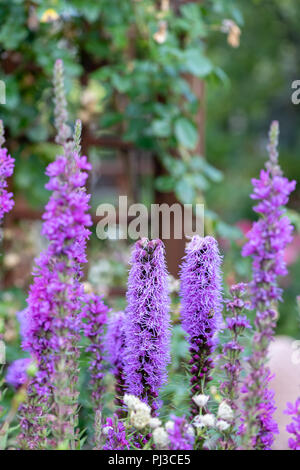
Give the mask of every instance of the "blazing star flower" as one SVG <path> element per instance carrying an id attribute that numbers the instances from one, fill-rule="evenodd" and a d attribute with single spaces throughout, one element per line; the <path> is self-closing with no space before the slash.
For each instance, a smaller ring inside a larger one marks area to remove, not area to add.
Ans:
<path id="1" fill-rule="evenodd" d="M 300 450 L 300 398 L 298 398 L 295 403 L 296 404 L 288 403 L 287 404 L 287 408 L 284 412 L 292 417 L 292 422 L 286 426 L 287 431 L 294 437 L 290 437 L 288 441 L 290 450 Z"/>
<path id="2" fill-rule="evenodd" d="M 13 362 L 10 365 L 7 370 L 6 378 L 6 382 L 16 389 L 17 389 L 26 383 L 29 379 L 27 371 L 28 368 L 32 362 L 32 358 L 21 358 L 23 359 L 18 359 Z"/>
<path id="3" fill-rule="evenodd" d="M 173 426 L 169 426 L 168 430 L 169 450 L 192 450 L 193 448 L 195 437 L 193 427 L 188 423 L 184 417 L 171 416 L 171 419 L 174 424 Z"/>
<path id="4" fill-rule="evenodd" d="M 14 168 L 14 160 L 8 153 L 7 149 L 2 147 L 4 140 L 4 130 L 2 121 L 0 119 L 0 225 L 1 225 L 4 214 L 9 212 L 12 208 L 15 202 L 12 200 L 13 194 L 7 191 L 7 179 L 12 176 Z"/>
<path id="5" fill-rule="evenodd" d="M 254 190 L 251 197 L 259 203 L 253 208 L 261 217 L 254 224 L 248 235 L 248 241 L 242 251 L 243 256 L 251 256 L 253 260 L 253 279 L 251 283 L 252 303 L 256 311 L 255 325 L 256 329 L 253 340 L 253 352 L 249 359 L 250 371 L 241 390 L 245 394 L 243 399 L 244 409 L 240 431 L 244 439 L 244 446 L 250 446 L 256 449 L 270 449 L 274 440 L 274 433 L 278 433 L 277 426 L 272 417 L 275 410 L 274 393 L 267 388 L 272 377 L 270 371 L 265 362 L 269 345 L 273 338 L 277 315 L 276 308 L 277 302 L 281 300 L 281 290 L 278 286 L 278 276 L 283 276 L 287 274 L 284 258 L 284 249 L 291 240 L 292 227 L 283 207 L 287 204 L 290 193 L 294 190 L 296 183 L 284 177 L 278 163 L 278 154 L 277 147 L 279 130 L 277 122 L 273 122 L 270 129 L 268 150 L 269 154 L 269 160 L 266 164 L 266 170 L 262 170 L 259 179 L 252 180 Z"/>
<path id="6" fill-rule="evenodd" d="M 166 382 L 167 376 L 166 367 L 170 359 L 169 351 L 170 331 L 168 284 L 168 278 L 165 264 L 163 243 L 159 240 L 152 240 L 142 239 L 136 243 L 132 254 L 127 296 L 128 306 L 126 312 L 125 332 L 126 338 L 125 365 L 125 373 L 127 390 L 129 394 L 133 394 L 149 404 L 155 411 L 158 406 L 157 399 L 160 387 Z"/>
<path id="7" fill-rule="evenodd" d="M 99 297 L 94 294 L 89 294 L 86 298 L 86 304 L 83 311 L 83 318 L 85 319 L 84 328 L 84 334 L 89 339 L 91 344 L 86 348 L 86 352 L 90 353 L 92 357 L 89 368 L 91 376 L 90 382 L 91 382 L 93 405 L 96 410 L 101 408 L 101 400 L 103 392 L 103 361 L 104 352 L 103 335 L 104 326 L 107 322 L 107 313 L 109 309 Z"/>
<path id="8" fill-rule="evenodd" d="M 115 402 L 118 407 L 121 407 L 124 403 L 122 398 L 124 394 L 125 383 L 124 370 L 125 339 L 125 331 L 124 327 L 125 323 L 125 316 L 124 312 L 115 312 L 109 319 L 105 342 L 109 361 L 113 367 L 113 371 L 115 378 L 115 391 L 116 393 Z M 121 416 L 122 410 L 119 408 L 117 414 Z"/>
<path id="9" fill-rule="evenodd" d="M 211 379 L 210 373 L 214 366 L 213 361 L 211 356 L 216 346 L 216 335 L 222 323 L 221 316 L 221 276 L 220 271 L 221 259 L 216 240 L 212 237 L 208 236 L 204 238 L 198 236 L 194 236 L 187 246 L 186 253 L 181 269 L 180 280 L 181 278 L 181 297 L 182 301 L 181 312 L 182 325 L 188 336 L 191 356 L 190 365 L 192 396 L 198 393 L 205 394 L 206 385 Z M 192 399 L 191 408 L 192 415 L 198 415 L 197 406 Z"/>
<path id="10" fill-rule="evenodd" d="M 43 216 L 44 223 L 42 233 L 49 240 L 49 245 L 36 261 L 33 274 L 34 280 L 29 292 L 27 313 L 28 321 L 23 348 L 29 351 L 38 364 L 38 374 L 29 387 L 29 400 L 27 409 L 23 408 L 21 423 L 23 434 L 21 438 L 24 448 L 31 448 L 36 444 L 37 436 L 45 436 L 45 429 L 35 427 L 36 423 L 35 418 L 30 422 L 28 410 L 37 415 L 46 416 L 45 410 L 32 411 L 38 407 L 48 407 L 55 403 L 54 412 L 57 418 L 50 423 L 58 445 L 69 441 L 73 447 L 75 439 L 74 423 L 76 423 L 78 393 L 77 389 L 80 329 L 82 325 L 80 313 L 85 299 L 83 285 L 79 282 L 82 275 L 82 264 L 86 262 L 86 244 L 90 233 L 87 227 L 91 225 L 91 216 L 87 214 L 89 199 L 84 187 L 87 177 L 87 171 L 91 169 L 86 157 L 82 157 L 77 153 L 79 134 L 77 123 L 74 138 L 67 142 L 67 125 L 63 124 L 66 116 L 60 107 L 56 112 L 56 121 L 60 126 L 57 142 L 63 145 L 64 153 L 57 156 L 56 160 L 48 166 L 46 173 L 49 178 L 46 188 L 52 193 Z M 55 81 L 59 82 L 62 77 L 62 63 L 58 61 L 55 68 Z M 56 101 L 62 103 L 63 83 L 56 84 Z M 45 417 L 44 427 L 49 424 Z M 61 120 L 57 117 L 61 113 Z"/>

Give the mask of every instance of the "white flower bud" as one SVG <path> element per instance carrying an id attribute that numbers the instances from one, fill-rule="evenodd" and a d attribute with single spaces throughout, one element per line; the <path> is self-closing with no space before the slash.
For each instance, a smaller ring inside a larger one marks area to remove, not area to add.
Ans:
<path id="1" fill-rule="evenodd" d="M 209 399 L 209 396 L 207 395 L 200 394 L 198 395 L 194 395 L 192 398 L 195 404 L 200 408 L 204 407 L 207 403 Z"/>
<path id="2" fill-rule="evenodd" d="M 139 399 L 139 398 L 133 395 L 127 394 L 125 394 L 123 400 L 124 402 L 130 410 L 134 409 L 142 403 Z"/>
<path id="3" fill-rule="evenodd" d="M 151 418 L 149 422 L 149 426 L 153 429 L 157 428 L 157 427 L 161 426 L 162 423 L 161 422 L 159 418 Z"/>
<path id="4" fill-rule="evenodd" d="M 233 411 L 229 405 L 224 401 L 219 405 L 218 412 L 218 417 L 223 420 L 230 421 L 233 419 L 234 415 Z"/>
<path id="5" fill-rule="evenodd" d="M 227 430 L 230 426 L 230 424 L 226 421 L 222 420 L 218 420 L 220 421 L 217 421 L 217 425 L 216 426 L 218 430 L 222 432 Z"/>
<path id="6" fill-rule="evenodd" d="M 135 428 L 140 430 L 144 428 L 150 423 L 151 415 L 151 410 L 149 406 L 141 402 L 135 410 L 131 411 L 130 418 L 130 422 Z"/>
<path id="7" fill-rule="evenodd" d="M 208 414 L 210 413 L 203 415 L 199 415 L 195 417 L 193 423 L 196 428 L 209 427 L 214 427 L 215 425 L 215 416 L 212 414 Z"/>
<path id="8" fill-rule="evenodd" d="M 114 429 L 110 426 L 106 426 L 102 428 L 102 434 L 104 435 L 108 435 L 109 431 L 109 430 L 113 430 Z"/>
<path id="9" fill-rule="evenodd" d="M 170 430 L 171 432 L 174 428 L 174 422 L 170 420 L 168 421 L 167 421 L 165 425 L 165 429 L 168 431 Z"/>
<path id="10" fill-rule="evenodd" d="M 153 430 L 153 440 L 156 445 L 158 448 L 159 449 L 167 449 L 169 440 L 168 438 L 168 434 L 163 427 L 159 427 Z"/>

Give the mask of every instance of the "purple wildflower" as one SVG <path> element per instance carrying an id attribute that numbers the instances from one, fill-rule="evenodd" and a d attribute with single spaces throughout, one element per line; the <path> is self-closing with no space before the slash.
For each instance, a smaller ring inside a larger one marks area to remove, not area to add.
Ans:
<path id="1" fill-rule="evenodd" d="M 230 333 L 230 339 L 222 346 L 222 353 L 219 358 L 221 370 L 225 372 L 225 379 L 220 386 L 220 391 L 227 403 L 233 411 L 233 417 L 230 421 L 230 426 L 224 436 L 219 441 L 221 449 L 225 450 L 237 448 L 233 431 L 236 424 L 237 415 L 239 392 L 240 376 L 242 371 L 241 358 L 244 348 L 241 344 L 241 338 L 245 330 L 252 328 L 247 318 L 243 313 L 244 309 L 249 308 L 249 303 L 243 299 L 247 288 L 247 284 L 241 283 L 231 286 L 230 292 L 233 298 L 225 301 L 227 310 L 232 316 L 227 317 L 225 321 L 226 325 L 225 331 Z"/>
<path id="2" fill-rule="evenodd" d="M 0 119 L 0 225 L 5 213 L 9 212 L 12 208 L 15 202 L 12 200 L 13 194 L 7 191 L 7 179 L 12 176 L 14 168 L 14 160 L 8 153 L 7 149 L 2 147 L 4 141 L 4 132 L 3 123 Z"/>
<path id="3" fill-rule="evenodd" d="M 90 353 L 92 358 L 90 362 L 90 366 L 89 368 L 91 376 L 90 380 L 92 391 L 92 395 L 93 405 L 95 410 L 101 409 L 101 400 L 103 392 L 103 385 L 102 383 L 104 374 L 103 373 L 103 351 L 104 347 L 103 342 L 103 334 L 104 326 L 107 322 L 107 316 L 108 308 L 104 303 L 101 298 L 94 294 L 89 294 L 87 297 L 87 302 L 83 312 L 83 318 L 85 319 L 84 328 L 84 335 L 90 340 L 90 345 L 86 348 L 86 352 Z"/>
<path id="4" fill-rule="evenodd" d="M 245 348 L 240 343 L 240 339 L 246 329 L 250 329 L 251 327 L 246 315 L 243 315 L 243 310 L 249 308 L 248 302 L 244 301 L 243 297 L 247 288 L 247 284 L 241 283 L 236 285 L 231 286 L 232 299 L 226 301 L 226 308 L 233 316 L 227 317 L 225 321 L 226 325 L 226 330 L 230 332 L 230 340 L 225 343 L 222 348 L 222 354 L 220 358 L 222 363 L 221 368 L 226 373 L 226 380 L 221 384 L 220 389 L 233 411 L 237 409 L 237 404 L 240 374 L 242 370 L 240 359 L 240 357 Z"/>
<path id="5" fill-rule="evenodd" d="M 129 450 L 129 443 L 126 437 L 126 432 L 124 424 L 120 421 L 119 421 L 117 416 L 115 414 L 114 418 L 106 418 L 106 422 L 103 426 L 102 430 L 102 434 L 107 437 L 104 445 L 103 450 Z"/>
<path id="6" fill-rule="evenodd" d="M 44 221 L 42 233 L 49 241 L 48 247 L 36 261 L 33 274 L 34 280 L 29 292 L 27 313 L 29 320 L 23 345 L 37 361 L 39 372 L 29 388 L 29 400 L 36 401 L 38 396 L 42 407 L 50 405 L 53 398 L 55 403 L 54 410 L 56 417 L 52 422 L 52 430 L 59 445 L 68 442 L 74 447 L 78 392 L 77 390 L 80 329 L 82 325 L 80 314 L 85 297 L 80 279 L 82 275 L 82 263 L 86 262 L 86 244 L 90 233 L 87 227 L 91 225 L 91 217 L 87 214 L 89 198 L 84 187 L 87 177 L 87 172 L 91 167 L 86 158 L 79 155 L 74 149 L 78 147 L 78 124 L 76 124 L 74 139 L 70 141 L 62 140 L 62 135 L 66 137 L 66 132 L 60 133 L 60 142 L 64 147 L 64 154 L 57 157 L 55 161 L 48 166 L 46 173 L 49 178 L 46 188 L 52 193 L 43 216 Z M 32 447 L 30 440 L 40 432 L 23 419 L 22 426 L 24 433 L 23 445 Z M 62 78 L 61 62 L 57 62 L 55 68 L 56 81 Z M 28 405 L 33 408 L 32 403 Z"/>
<path id="7" fill-rule="evenodd" d="M 122 398 L 124 394 L 125 381 L 124 372 L 125 338 L 125 331 L 124 327 L 125 321 L 125 314 L 121 310 L 120 312 L 116 312 L 109 318 L 106 336 L 106 347 L 108 354 L 108 359 L 113 367 L 113 371 L 115 378 L 115 389 L 116 393 L 115 402 L 117 406 L 122 407 L 123 403 Z M 121 409 L 118 409 L 117 414 L 121 416 Z"/>
<path id="8" fill-rule="evenodd" d="M 278 432 L 277 426 L 272 417 L 275 410 L 274 393 L 267 388 L 272 377 L 269 369 L 265 363 L 269 344 L 273 337 L 277 318 L 276 303 L 281 300 L 281 290 L 278 286 L 278 276 L 286 275 L 287 271 L 284 259 L 284 250 L 286 246 L 292 239 L 292 227 L 287 216 L 282 216 L 286 210 L 282 207 L 287 204 L 290 194 L 295 188 L 295 181 L 290 182 L 283 176 L 277 161 L 278 157 L 277 146 L 279 129 L 277 122 L 273 122 L 270 129 L 268 151 L 269 149 L 269 160 L 266 164 L 266 170 L 262 170 L 259 179 L 252 180 L 254 190 L 251 197 L 259 203 L 253 208 L 261 217 L 254 224 L 248 235 L 248 241 L 242 251 L 243 256 L 251 256 L 253 260 L 253 279 L 251 283 L 252 302 L 256 312 L 255 325 L 256 329 L 253 340 L 253 351 L 249 361 L 251 369 L 245 381 L 242 391 L 245 395 L 243 401 L 244 408 L 240 432 L 244 437 L 245 445 L 250 445 L 257 449 L 270 449 L 274 439 L 273 434 Z"/>
<path id="9" fill-rule="evenodd" d="M 184 417 L 171 416 L 171 420 L 172 425 L 167 428 L 169 443 L 169 450 L 192 450 L 194 445 L 195 437 L 193 427 L 188 423 Z"/>
<path id="10" fill-rule="evenodd" d="M 300 398 L 298 398 L 295 403 L 295 406 L 291 403 L 287 403 L 287 408 L 285 411 L 286 414 L 292 416 L 292 423 L 288 424 L 286 428 L 289 433 L 293 435 L 293 437 L 290 437 L 288 441 L 290 449 L 293 450 L 300 450 Z"/>
<path id="11" fill-rule="evenodd" d="M 32 362 L 32 358 L 21 358 L 23 359 L 18 359 L 11 363 L 7 370 L 6 378 L 6 382 L 12 386 L 13 387 L 17 389 L 23 385 L 27 383 L 29 376 L 28 378 L 27 370 L 29 366 Z"/>
<path id="12" fill-rule="evenodd" d="M 203 238 L 198 236 L 194 236 L 187 246 L 186 253 L 181 269 L 181 297 L 182 301 L 181 310 L 182 325 L 187 334 L 190 347 L 191 358 L 190 363 L 191 381 L 191 391 L 192 395 L 199 393 L 204 394 L 207 383 L 212 379 L 210 374 L 214 364 L 211 356 L 216 346 L 216 335 L 222 323 L 221 316 L 221 304 L 222 300 L 221 291 L 221 276 L 220 272 L 221 258 L 216 240 L 210 236 Z M 192 400 L 191 412 L 193 416 L 199 413 L 197 407 Z"/>
<path id="13" fill-rule="evenodd" d="M 160 387 L 167 381 L 166 367 L 170 359 L 169 349 L 170 335 L 170 329 L 168 281 L 165 259 L 164 245 L 161 240 L 153 240 L 141 239 L 136 243 L 132 254 L 127 296 L 128 306 L 126 312 L 125 332 L 126 336 L 125 371 L 127 389 L 128 393 L 135 395 L 150 405 L 155 412 L 158 407 L 157 399 Z"/>

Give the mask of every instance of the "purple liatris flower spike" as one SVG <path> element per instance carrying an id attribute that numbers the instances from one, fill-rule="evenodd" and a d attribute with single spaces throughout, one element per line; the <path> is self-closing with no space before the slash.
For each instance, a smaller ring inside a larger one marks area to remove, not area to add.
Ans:
<path id="1" fill-rule="evenodd" d="M 84 325 L 84 334 L 90 340 L 90 345 L 86 348 L 86 352 L 90 353 L 91 357 L 89 370 L 91 375 L 90 380 L 91 385 L 93 406 L 95 410 L 101 409 L 101 400 L 103 392 L 103 362 L 104 350 L 103 339 L 104 327 L 107 322 L 108 307 L 104 303 L 101 298 L 94 294 L 88 294 L 86 297 L 86 304 L 83 311 Z"/>
<path id="2" fill-rule="evenodd" d="M 300 450 L 300 398 L 298 398 L 295 403 L 295 405 L 291 403 L 287 403 L 287 408 L 284 412 L 292 417 L 292 422 L 286 426 L 287 431 L 294 437 L 290 437 L 288 442 L 289 444 L 289 448 L 292 450 Z"/>
<path id="3" fill-rule="evenodd" d="M 184 417 L 171 416 L 171 420 L 167 423 L 166 427 L 168 435 L 169 445 L 169 450 L 192 450 L 194 445 L 195 437 L 194 430 L 192 426 L 188 423 Z"/>
<path id="4" fill-rule="evenodd" d="M 115 402 L 118 407 L 124 406 L 122 398 L 124 394 L 125 386 L 124 368 L 125 342 L 125 313 L 121 311 L 113 313 L 109 319 L 105 342 L 109 360 L 113 368 L 113 372 L 115 377 L 115 389 L 116 393 Z M 122 415 L 122 410 L 120 408 L 116 411 L 118 415 Z"/>
<path id="5" fill-rule="evenodd" d="M 9 212 L 12 208 L 14 204 L 12 197 L 13 197 L 12 193 L 7 191 L 7 179 L 12 176 L 14 168 L 14 160 L 8 153 L 7 149 L 2 147 L 4 140 L 4 130 L 2 121 L 0 119 L 0 225 L 1 225 L 4 214 Z M 1 240 L 1 233 L 0 235 L 0 242 Z"/>
<path id="6" fill-rule="evenodd" d="M 125 361 L 125 372 L 127 389 L 128 393 L 135 395 L 150 405 L 154 411 L 158 406 L 157 399 L 160 388 L 167 380 L 166 367 L 170 359 L 169 349 L 170 335 L 170 328 L 168 282 L 167 272 L 165 262 L 165 253 L 162 241 L 142 239 L 134 245 L 131 261 L 131 268 L 128 281 L 126 320 L 125 325 L 126 344 Z"/>
<path id="7" fill-rule="evenodd" d="M 256 449 L 270 449 L 277 431 L 277 426 L 272 417 L 275 410 L 274 393 L 268 388 L 271 377 L 269 367 L 265 364 L 269 345 L 273 338 L 277 315 L 277 302 L 281 300 L 281 290 L 278 285 L 278 276 L 286 275 L 287 271 L 284 259 L 284 249 L 291 240 L 292 227 L 287 216 L 283 215 L 285 211 L 284 207 L 288 201 L 290 193 L 294 190 L 296 183 L 284 177 L 278 163 L 277 143 L 279 130 L 277 122 L 273 122 L 270 129 L 268 151 L 269 149 L 269 160 L 266 165 L 266 170 L 262 170 L 259 179 L 252 180 L 254 190 L 251 197 L 258 202 L 254 209 L 261 217 L 254 224 L 248 235 L 248 241 L 243 249 L 242 255 L 252 257 L 253 279 L 251 283 L 252 303 L 256 311 L 255 326 L 255 333 L 253 339 L 253 352 L 249 359 L 250 372 L 246 378 L 242 390 L 244 394 L 242 424 L 240 430 L 244 442 L 244 446 Z"/>
<path id="8" fill-rule="evenodd" d="M 51 422 L 53 436 L 58 445 L 75 446 L 75 429 L 77 420 L 78 376 L 79 342 L 82 323 L 80 315 L 85 297 L 80 279 L 82 275 L 82 263 L 86 262 L 86 244 L 90 233 L 87 227 L 91 225 L 91 217 L 87 214 L 89 199 L 84 187 L 87 177 L 87 172 L 91 167 L 86 158 L 79 155 L 75 150 L 78 146 L 78 125 L 76 125 L 74 139 L 66 142 L 66 126 L 60 136 L 60 142 L 64 147 L 63 155 L 58 155 L 55 161 L 48 166 L 46 173 L 49 178 L 46 188 L 52 193 L 43 216 L 44 221 L 42 233 L 49 241 L 48 247 L 35 262 L 34 280 L 29 292 L 27 314 L 26 336 L 23 346 L 36 359 L 38 366 L 38 374 L 29 387 L 29 408 L 32 412 L 40 399 L 39 406 L 43 408 L 51 406 L 56 417 Z M 23 431 L 23 447 L 32 448 L 36 443 L 36 436 L 45 434 L 44 429 L 35 429 L 35 420 L 28 422 L 28 410 L 22 414 L 27 416 L 21 423 Z M 61 64 L 57 63 L 55 69 L 55 76 L 58 81 Z M 46 411 L 35 410 L 35 414 L 45 416 Z M 45 427 L 49 423 L 45 419 Z"/>
<path id="9" fill-rule="evenodd" d="M 17 389 L 23 385 L 28 381 L 29 377 L 27 371 L 29 367 L 32 362 L 32 358 L 26 358 L 22 359 L 18 359 L 11 363 L 7 370 L 6 377 L 6 382 L 12 386 L 13 387 Z"/>
<path id="10" fill-rule="evenodd" d="M 188 335 L 191 357 L 190 364 L 191 380 L 191 391 L 192 395 L 199 393 L 204 395 L 207 383 L 211 380 L 211 371 L 214 366 L 212 355 L 216 345 L 216 335 L 222 323 L 221 316 L 221 304 L 222 300 L 221 291 L 221 275 L 220 270 L 221 262 L 221 258 L 216 240 L 210 236 L 203 238 L 199 236 L 194 236 L 187 246 L 186 253 L 181 269 L 180 277 L 181 283 L 181 319 L 183 328 Z M 191 413 L 194 415 L 198 414 L 198 408 L 192 400 Z"/>

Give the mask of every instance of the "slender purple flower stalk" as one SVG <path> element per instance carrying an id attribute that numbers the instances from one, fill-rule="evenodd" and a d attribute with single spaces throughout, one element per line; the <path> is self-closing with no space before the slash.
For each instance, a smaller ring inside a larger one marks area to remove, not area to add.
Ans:
<path id="1" fill-rule="evenodd" d="M 104 303 L 101 298 L 94 294 L 87 294 L 87 301 L 83 313 L 83 318 L 85 319 L 84 328 L 84 335 L 90 340 L 90 344 L 85 351 L 91 354 L 91 358 L 89 370 L 91 375 L 90 381 L 92 392 L 92 399 L 94 411 L 101 410 L 101 401 L 103 393 L 103 366 L 104 348 L 103 339 L 104 327 L 107 322 L 107 314 L 109 309 Z"/>
<path id="2" fill-rule="evenodd" d="M 246 315 L 243 314 L 245 309 L 249 308 L 249 303 L 243 298 L 247 290 L 247 284 L 240 283 L 232 286 L 230 290 L 232 298 L 225 301 L 227 311 L 233 316 L 227 316 L 226 321 L 225 330 L 230 333 L 230 339 L 223 345 L 221 354 L 219 360 L 221 369 L 225 374 L 225 379 L 220 386 L 220 391 L 226 402 L 233 411 L 229 426 L 226 430 L 223 437 L 220 441 L 220 446 L 223 450 L 234 449 L 237 447 L 235 436 L 235 429 L 237 416 L 240 382 L 240 376 L 242 371 L 241 356 L 245 348 L 241 343 L 241 339 L 246 329 L 250 329 L 251 327 Z"/>
<path id="3" fill-rule="evenodd" d="M 4 129 L 2 120 L 0 120 L 0 225 L 1 225 L 4 214 L 9 212 L 12 208 L 14 204 L 13 197 L 12 193 L 7 191 L 7 179 L 12 176 L 14 168 L 14 160 L 8 153 L 7 149 L 2 146 L 5 141 L 4 136 Z M 1 240 L 1 233 L 0 235 L 0 242 Z"/>
<path id="4" fill-rule="evenodd" d="M 243 256 L 252 256 L 253 279 L 251 283 L 252 303 L 256 311 L 255 326 L 256 330 L 253 339 L 253 352 L 249 359 L 250 372 L 246 378 L 242 390 L 244 394 L 242 424 L 239 431 L 243 437 L 244 446 L 256 449 L 270 449 L 274 440 L 274 433 L 278 432 L 277 425 L 273 419 L 273 414 L 275 410 L 274 393 L 268 387 L 272 377 L 266 362 L 268 347 L 273 338 L 277 317 L 277 304 L 281 299 L 281 290 L 278 286 L 278 277 L 286 275 L 287 271 L 284 259 L 284 249 L 292 239 L 291 233 L 293 229 L 287 216 L 283 216 L 290 194 L 295 188 L 295 181 L 290 181 L 284 177 L 278 163 L 278 154 L 277 147 L 279 130 L 278 123 L 274 121 L 271 125 L 268 144 L 269 160 L 266 164 L 266 170 L 261 171 L 260 178 L 252 180 L 254 190 L 251 197 L 259 203 L 253 208 L 261 217 L 254 224 L 248 235 L 248 241 L 242 251 Z"/>
<path id="5" fill-rule="evenodd" d="M 289 403 L 287 403 L 287 408 L 285 412 L 287 414 L 291 416 L 292 416 L 292 422 L 286 426 L 287 431 L 294 437 L 290 437 L 288 441 L 290 450 L 300 450 L 300 397 L 296 400 L 295 404 Z"/>
<path id="6" fill-rule="evenodd" d="M 115 402 L 118 407 L 117 414 L 121 418 L 123 414 L 122 408 L 124 403 L 123 398 L 125 390 L 124 363 L 125 347 L 125 313 L 121 311 L 119 312 L 115 312 L 109 319 L 105 342 L 109 360 L 112 366 L 115 379 L 115 391 L 116 393 Z"/>
<path id="7" fill-rule="evenodd" d="M 193 427 L 188 423 L 184 417 L 171 416 L 171 420 L 172 426 L 168 426 L 167 431 L 168 432 L 169 446 L 168 445 L 169 450 L 193 450 L 195 438 Z"/>
<path id="8" fill-rule="evenodd" d="M 80 314 L 85 297 L 80 280 L 82 276 L 82 263 L 86 262 L 86 244 L 90 233 L 87 228 L 91 223 L 91 217 L 87 214 L 89 197 L 86 193 L 84 187 L 87 177 L 87 170 L 92 169 L 85 157 L 81 157 L 75 150 L 80 139 L 80 125 L 76 124 L 74 139 L 67 141 L 67 125 L 62 125 L 66 117 L 66 109 L 56 109 L 56 124 L 61 123 L 58 130 L 59 142 L 64 146 L 64 153 L 48 166 L 46 174 L 50 177 L 46 188 L 52 192 L 43 217 L 44 221 L 42 233 L 49 241 L 48 247 L 37 260 L 33 274 L 34 280 L 29 293 L 27 314 L 29 319 L 24 346 L 38 362 L 38 373 L 34 381 L 30 384 L 28 408 L 36 415 L 45 415 L 45 407 L 52 406 L 55 417 L 51 422 L 51 430 L 58 447 L 74 448 L 76 439 L 77 409 L 78 392 L 77 388 L 80 329 L 82 325 Z M 28 423 L 28 409 L 26 410 L 27 419 L 21 420 L 23 432 L 21 440 L 25 448 L 32 448 L 36 443 L 36 435 L 45 434 L 45 429 L 35 428 L 36 422 L 34 415 Z M 55 77 L 56 103 L 63 103 L 62 61 L 57 61 L 55 67 Z M 40 405 L 43 411 L 33 409 Z M 60 122 L 57 115 L 61 115 Z"/>
<path id="9" fill-rule="evenodd" d="M 249 303 L 243 299 L 247 288 L 247 284 L 241 283 L 231 286 L 230 291 L 233 297 L 229 300 L 226 300 L 226 309 L 233 315 L 226 318 L 226 330 L 230 332 L 231 337 L 229 341 L 224 344 L 222 350 L 222 354 L 219 361 L 222 362 L 221 369 L 226 373 L 226 380 L 220 384 L 220 390 L 226 399 L 227 402 L 233 410 L 238 410 L 237 402 L 239 394 L 239 386 L 240 374 L 242 370 L 241 359 L 241 355 L 244 350 L 244 346 L 241 345 L 241 338 L 246 329 L 250 329 L 251 327 L 246 315 L 243 315 L 245 309 L 249 309 Z"/>
<path id="10" fill-rule="evenodd" d="M 187 246 L 186 253 L 181 269 L 180 277 L 181 281 L 181 297 L 182 301 L 181 310 L 181 319 L 183 328 L 188 335 L 188 339 L 190 346 L 189 350 L 191 354 L 190 366 L 191 380 L 191 393 L 193 397 L 196 393 L 205 394 L 207 384 L 212 380 L 211 373 L 214 366 L 212 355 L 217 342 L 216 335 L 222 323 L 221 316 L 221 304 L 222 300 L 221 289 L 221 275 L 220 270 L 221 262 L 221 258 L 216 240 L 210 236 L 203 238 L 199 236 L 194 236 Z M 191 415 L 198 415 L 198 410 L 196 404 L 191 399 Z"/>
<path id="11" fill-rule="evenodd" d="M 128 281 L 126 320 L 125 325 L 126 342 L 125 367 L 126 384 L 128 393 L 138 397 L 152 407 L 154 413 L 158 407 L 157 399 L 160 387 L 167 381 L 167 372 L 166 367 L 170 360 L 169 346 L 170 340 L 170 328 L 168 282 L 164 246 L 161 240 L 148 240 L 144 238 L 135 243 L 131 260 L 131 268 Z"/>

